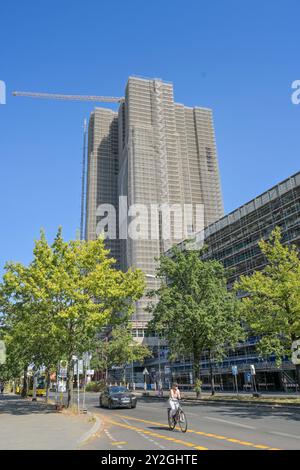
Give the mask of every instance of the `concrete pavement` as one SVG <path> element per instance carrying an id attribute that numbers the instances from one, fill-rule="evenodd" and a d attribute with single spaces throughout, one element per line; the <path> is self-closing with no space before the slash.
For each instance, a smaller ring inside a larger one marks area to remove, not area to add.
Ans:
<path id="1" fill-rule="evenodd" d="M 36 450 L 40 449 L 47 450 L 55 449 L 59 450 L 66 449 L 77 449 L 82 443 L 82 438 L 87 437 L 94 424 L 89 420 L 87 416 L 68 416 L 62 413 L 57 413 L 52 405 L 39 402 L 35 402 L 12 395 L 0 395 L 0 450 L 12 450 L 17 449 Z"/>

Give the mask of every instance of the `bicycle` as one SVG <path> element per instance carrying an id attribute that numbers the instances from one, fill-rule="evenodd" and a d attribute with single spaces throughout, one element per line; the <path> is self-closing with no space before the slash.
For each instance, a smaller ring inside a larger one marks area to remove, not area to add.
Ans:
<path id="1" fill-rule="evenodd" d="M 171 413 L 171 408 L 168 408 L 168 419 L 169 429 L 173 431 L 177 423 L 179 423 L 179 427 L 184 434 L 187 430 L 187 421 L 186 416 L 179 402 L 179 405 L 176 411 L 176 413 L 172 418 Z"/>

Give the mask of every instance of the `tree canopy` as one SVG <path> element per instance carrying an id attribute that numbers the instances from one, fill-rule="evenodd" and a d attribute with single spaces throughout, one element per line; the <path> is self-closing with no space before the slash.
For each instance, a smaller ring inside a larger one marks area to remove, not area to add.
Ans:
<path id="1" fill-rule="evenodd" d="M 260 337 L 258 348 L 261 355 L 275 354 L 278 366 L 284 356 L 291 357 L 291 348 L 292 342 L 300 338 L 300 261 L 297 247 L 292 245 L 284 245 L 281 241 L 281 228 L 276 228 L 272 233 L 269 240 L 260 242 L 259 246 L 266 259 L 267 264 L 263 270 L 254 272 L 251 276 L 242 276 L 235 285 L 235 290 L 242 296 L 241 311 L 243 317 L 250 330 Z M 299 366 L 297 366 L 298 380 L 300 385 L 300 375 Z"/>
<path id="2" fill-rule="evenodd" d="M 21 362 L 25 368 L 31 363 L 38 365 L 42 364 L 49 368 L 57 363 L 58 359 L 68 359 L 69 402 L 72 394 L 72 376 L 73 372 L 72 357 L 93 349 L 96 334 L 107 324 L 113 325 L 128 321 L 134 309 L 134 302 L 142 296 L 144 289 L 144 277 L 140 270 L 120 271 L 114 268 L 115 260 L 111 258 L 102 238 L 92 241 L 64 241 L 60 228 L 53 243 L 49 245 L 43 232 L 35 244 L 32 262 L 27 266 L 17 263 L 8 263 L 5 267 L 5 272 L 0 288 L 0 303 L 3 314 L 4 335 L 8 344 L 8 355 L 10 350 L 15 356 L 15 361 Z"/>
<path id="3" fill-rule="evenodd" d="M 235 295 L 227 291 L 226 282 L 226 273 L 222 264 L 215 260 L 203 260 L 204 250 L 184 250 L 174 247 L 168 256 L 164 255 L 159 260 L 157 275 L 162 281 L 160 288 L 151 293 L 151 297 L 155 298 L 150 307 L 154 317 L 149 327 L 163 332 L 163 336 L 167 339 L 172 357 L 193 355 L 194 380 L 200 377 L 200 359 L 204 351 L 208 353 L 210 360 L 220 360 L 225 354 L 227 348 L 234 347 L 239 340 L 243 338 L 243 332 L 240 322 L 238 306 Z"/>

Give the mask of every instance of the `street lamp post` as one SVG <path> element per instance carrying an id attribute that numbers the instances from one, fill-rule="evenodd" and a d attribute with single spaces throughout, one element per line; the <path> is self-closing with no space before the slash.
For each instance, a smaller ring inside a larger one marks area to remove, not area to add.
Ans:
<path id="1" fill-rule="evenodd" d="M 159 375 L 159 383 L 158 381 L 159 396 L 161 396 L 163 392 L 162 387 L 161 370 L 161 366 L 160 349 L 160 335 L 158 332 L 158 357 Z"/>
<path id="2" fill-rule="evenodd" d="M 134 374 L 133 359 L 132 362 L 131 366 L 132 370 L 131 369 L 132 375 L 131 373 L 132 377 L 132 389 L 135 390 L 134 378 Z"/>
<path id="3" fill-rule="evenodd" d="M 80 407 L 80 403 L 79 386 L 79 358 L 73 354 L 72 359 L 75 363 L 77 360 L 77 411 L 79 415 Z"/>

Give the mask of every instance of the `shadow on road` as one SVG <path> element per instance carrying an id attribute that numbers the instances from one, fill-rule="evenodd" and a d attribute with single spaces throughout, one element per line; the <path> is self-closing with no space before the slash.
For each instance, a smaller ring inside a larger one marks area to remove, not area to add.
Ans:
<path id="1" fill-rule="evenodd" d="M 287 420 L 300 421 L 300 408 L 294 408 L 282 405 L 269 405 L 253 404 L 237 402 L 233 403 L 231 402 L 225 403 L 203 401 L 194 402 L 192 401 L 183 399 L 182 404 L 186 410 L 192 409 L 194 413 L 197 409 L 206 409 L 210 411 L 216 410 L 218 417 L 224 417 L 233 416 L 241 418 L 254 419 L 252 420 L 262 419 L 268 417 L 274 417 L 283 418 Z M 168 398 L 148 397 L 139 397 L 138 400 L 143 403 L 167 403 Z"/>
<path id="2" fill-rule="evenodd" d="M 147 426 L 146 429 L 156 430 L 167 431 L 171 432 L 178 431 L 176 428 L 173 430 L 171 430 L 167 425 L 165 426 Z"/>
<path id="3" fill-rule="evenodd" d="M 246 405 L 242 405 L 238 404 L 234 405 L 230 404 L 231 405 L 226 405 L 226 409 L 223 404 L 223 409 L 218 409 L 219 416 L 233 416 L 240 418 L 244 418 L 256 420 L 261 419 L 268 417 L 277 417 L 281 419 L 291 420 L 296 421 L 300 421 L 300 410 L 290 408 L 273 406 L 263 407 L 264 406 Z"/>
<path id="4" fill-rule="evenodd" d="M 33 402 L 29 399 L 25 399 L 11 395 L 4 395 L 0 397 L 0 414 L 20 415 L 35 414 L 43 414 L 56 413 L 55 406 L 51 404 L 47 404 L 42 402 Z"/>

